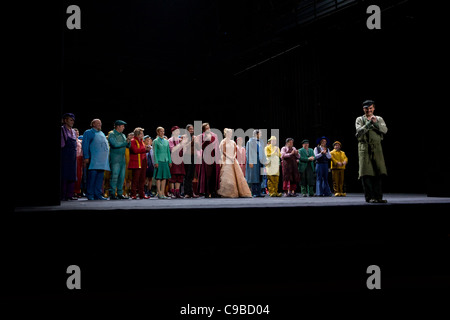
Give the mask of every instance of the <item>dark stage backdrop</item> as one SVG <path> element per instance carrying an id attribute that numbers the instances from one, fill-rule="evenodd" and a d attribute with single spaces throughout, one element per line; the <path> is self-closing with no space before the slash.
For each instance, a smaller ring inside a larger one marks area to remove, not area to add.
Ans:
<path id="1" fill-rule="evenodd" d="M 33 116 L 43 130 L 42 136 L 48 137 L 47 150 L 49 156 L 37 164 L 41 169 L 33 174 L 45 186 L 38 190 L 51 190 L 51 199 L 42 202 L 58 203 L 59 149 L 59 116 L 66 111 L 76 114 L 75 126 L 83 133 L 95 117 L 102 120 L 105 134 L 112 129 L 113 120 L 120 119 L 128 122 L 126 133 L 141 125 L 146 129 L 145 133 L 155 136 L 156 126 L 164 126 L 168 134 L 173 124 L 182 127 L 196 120 L 207 121 L 215 128 L 279 128 L 281 141 L 292 136 L 299 148 L 301 139 L 308 138 L 313 141 L 321 135 L 343 142 L 343 149 L 349 157 L 346 181 L 348 193 L 362 191 L 357 179 L 357 142 L 354 136 L 354 120 L 362 114 L 361 101 L 373 98 L 376 102 L 376 113 L 384 118 L 389 129 L 383 145 L 389 175 L 385 181 L 385 192 L 426 192 L 433 183 L 427 173 L 432 172 L 426 161 L 414 160 L 427 152 L 421 147 L 428 143 L 431 114 L 437 113 L 441 108 L 428 98 L 434 71 L 442 54 L 439 32 L 429 33 L 431 26 L 422 21 L 427 12 L 409 0 L 401 7 L 382 12 L 382 30 L 367 30 L 365 5 L 328 17 L 282 36 L 284 43 L 277 50 L 254 49 L 252 57 L 244 65 L 240 59 L 244 52 L 237 49 L 230 55 L 225 54 L 225 48 L 233 47 L 233 42 L 222 47 L 218 35 L 221 30 L 221 2 L 199 1 L 185 2 L 175 1 L 133 2 L 111 1 L 101 4 L 81 0 L 78 4 L 82 9 L 82 30 L 68 30 L 65 25 L 67 3 L 58 8 L 40 5 L 32 12 L 41 12 L 26 21 L 39 22 L 40 28 L 24 29 L 26 60 L 24 70 L 32 74 L 33 82 L 21 97 L 24 106 L 34 106 Z M 24 197 L 17 195 L 16 203 L 42 203 L 33 192 Z M 242 70 L 296 45 L 294 49 L 246 71 Z M 240 13 L 228 10 L 228 20 Z M 25 157 L 17 166 L 28 166 Z M 14 190 L 21 188 L 23 182 L 16 182 Z M 37 18 L 48 15 L 52 16 L 44 21 Z M 19 181 L 28 180 L 27 173 Z"/>

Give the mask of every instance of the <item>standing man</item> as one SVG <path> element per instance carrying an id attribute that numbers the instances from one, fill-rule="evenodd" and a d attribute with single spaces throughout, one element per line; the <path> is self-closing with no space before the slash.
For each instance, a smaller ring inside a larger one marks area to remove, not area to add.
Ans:
<path id="1" fill-rule="evenodd" d="M 348 162 L 348 159 L 344 151 L 341 150 L 341 144 L 338 140 L 333 143 L 334 150 L 330 151 L 331 157 L 331 169 L 332 173 L 333 185 L 335 196 L 346 196 L 346 193 L 344 193 L 344 175 L 345 167 Z"/>
<path id="2" fill-rule="evenodd" d="M 367 100 L 363 102 L 363 109 L 364 115 L 357 118 L 355 123 L 356 129 L 356 136 L 358 140 L 359 172 L 359 179 L 361 179 L 364 191 L 366 202 L 371 203 L 386 203 L 387 201 L 382 199 L 381 177 L 387 174 L 381 143 L 388 129 L 382 117 L 374 115 L 375 105 L 374 100 Z"/>
<path id="3" fill-rule="evenodd" d="M 73 128 L 75 117 L 73 113 L 65 113 L 62 118 L 63 125 L 61 127 L 61 161 L 60 165 L 61 171 L 61 200 L 77 200 L 78 198 L 74 196 L 74 191 L 75 183 L 77 180 L 77 137 Z"/>
<path id="4" fill-rule="evenodd" d="M 297 185 L 300 181 L 300 175 L 298 169 L 298 164 L 300 156 L 298 150 L 293 146 L 294 140 L 293 138 L 287 138 L 285 146 L 281 150 L 282 167 L 283 175 L 283 189 L 285 192 L 284 196 L 289 197 L 295 197 L 298 195 L 295 193 Z"/>
<path id="5" fill-rule="evenodd" d="M 247 160 L 246 167 L 246 179 L 251 186 L 252 197 L 265 197 L 261 193 L 261 168 L 265 162 L 265 158 L 264 149 L 260 141 L 260 130 L 253 130 L 253 137 L 249 139 L 246 145 L 246 156 Z"/>
<path id="6" fill-rule="evenodd" d="M 109 145 L 105 135 L 101 130 L 102 126 L 102 123 L 100 119 L 95 119 L 91 121 L 91 129 L 86 130 L 83 136 L 83 140 L 82 145 L 84 162 L 85 166 L 88 166 L 87 183 L 87 196 L 88 200 L 109 200 L 102 196 L 102 188 L 104 173 L 105 170 L 110 171 L 109 160 Z"/>
<path id="7" fill-rule="evenodd" d="M 329 140 L 325 136 L 321 136 L 323 137 L 317 139 L 316 144 L 317 142 L 317 146 L 314 150 L 314 153 L 316 161 L 316 169 L 315 167 L 316 175 L 316 196 L 332 196 L 328 181 L 328 164 L 331 157 L 330 152 L 328 148 Z"/>
<path id="8" fill-rule="evenodd" d="M 314 164 L 315 158 L 314 151 L 309 148 L 309 140 L 305 139 L 302 142 L 302 147 L 299 151 L 300 158 L 298 165 L 298 169 L 300 173 L 301 189 L 302 196 L 305 197 L 309 196 L 312 197 L 315 195 L 314 188 L 315 190 L 315 175 L 314 177 L 315 171 Z"/>
<path id="9" fill-rule="evenodd" d="M 111 200 L 122 199 L 129 199 L 123 195 L 123 188 L 125 177 L 126 168 L 126 164 L 125 153 L 127 148 L 130 148 L 130 142 L 128 142 L 126 137 L 123 132 L 127 123 L 121 120 L 117 120 L 114 124 L 114 129 L 108 136 L 108 140 L 111 148 L 110 155 L 110 166 L 111 170 L 110 187 L 110 192 L 109 192 Z"/>

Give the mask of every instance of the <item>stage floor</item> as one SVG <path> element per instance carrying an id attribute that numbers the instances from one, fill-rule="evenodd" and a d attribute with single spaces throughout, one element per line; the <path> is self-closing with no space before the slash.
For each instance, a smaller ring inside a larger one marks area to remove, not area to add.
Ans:
<path id="1" fill-rule="evenodd" d="M 69 211 L 125 210 L 149 210 L 180 209 L 203 209 L 228 208 L 232 209 L 237 208 L 271 208 L 294 207 L 303 207 L 368 206 L 414 205 L 418 204 L 422 205 L 431 204 L 450 204 L 450 198 L 432 197 L 428 197 L 424 194 L 385 194 L 384 197 L 388 202 L 387 204 L 369 204 L 365 202 L 363 194 L 351 193 L 344 197 L 271 197 L 267 196 L 263 198 L 219 198 L 175 199 L 161 200 L 156 198 L 152 198 L 145 200 L 128 200 L 88 201 L 85 197 L 75 201 L 62 201 L 60 206 L 22 207 L 16 207 L 15 212 Z"/>

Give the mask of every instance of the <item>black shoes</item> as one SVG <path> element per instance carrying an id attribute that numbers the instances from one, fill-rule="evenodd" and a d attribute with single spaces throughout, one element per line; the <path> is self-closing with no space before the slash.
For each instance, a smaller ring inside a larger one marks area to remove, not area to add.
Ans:
<path id="1" fill-rule="evenodd" d="M 387 203 L 387 200 L 381 199 L 373 199 L 367 200 L 366 198 L 366 202 L 371 203 Z"/>

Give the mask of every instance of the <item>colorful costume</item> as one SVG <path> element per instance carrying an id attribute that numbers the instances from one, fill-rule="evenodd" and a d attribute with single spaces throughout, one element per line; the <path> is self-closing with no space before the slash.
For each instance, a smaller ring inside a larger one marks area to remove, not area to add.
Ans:
<path id="1" fill-rule="evenodd" d="M 74 195 L 74 187 L 77 180 L 77 140 L 75 131 L 71 128 L 69 128 L 64 124 L 61 128 L 61 162 L 60 166 L 61 170 L 61 200 L 73 199 Z"/>
<path id="2" fill-rule="evenodd" d="M 316 161 L 316 175 L 317 173 L 316 182 L 316 196 L 331 196 L 331 192 L 328 181 L 328 163 L 331 158 L 330 152 L 328 148 L 324 148 L 319 145 L 314 149 L 314 153 Z M 329 140 L 325 137 L 322 137 L 317 140 L 318 145 L 322 139 Z M 327 151 L 325 155 L 321 153 L 324 149 Z"/>
<path id="3" fill-rule="evenodd" d="M 81 186 L 83 175 L 83 162 L 82 145 L 82 141 L 79 136 L 77 140 L 77 180 L 74 187 L 74 192 L 80 196 L 81 196 L 82 193 Z"/>
<path id="4" fill-rule="evenodd" d="M 110 185 L 110 196 L 113 200 L 116 196 L 116 189 L 117 191 L 117 195 L 119 198 L 122 196 L 126 170 L 126 161 L 125 156 L 126 150 L 130 147 L 130 143 L 127 141 L 126 136 L 122 133 L 120 133 L 114 129 L 108 136 L 108 138 L 110 145 L 110 166 L 111 170 Z M 122 121 L 116 121 L 116 125 L 121 125 L 126 123 Z"/>
<path id="5" fill-rule="evenodd" d="M 172 163 L 171 158 L 169 143 L 167 140 L 158 136 L 153 142 L 154 165 L 155 165 L 154 173 L 153 177 L 159 180 L 166 179 L 170 179 L 171 175 L 169 165 L 169 163 Z M 156 164 L 158 164 L 158 168 L 156 168 Z"/>
<path id="6" fill-rule="evenodd" d="M 131 194 L 133 198 L 138 194 L 140 199 L 146 199 L 144 188 L 145 184 L 145 177 L 147 165 L 146 147 L 142 139 L 140 139 L 135 136 L 130 143 L 130 157 L 129 168 L 133 171 Z"/>
<path id="7" fill-rule="evenodd" d="M 284 146 L 281 150 L 282 167 L 283 175 L 283 190 L 287 192 L 291 191 L 295 192 L 297 185 L 300 181 L 300 177 L 298 169 L 297 161 L 300 157 L 298 153 L 290 154 L 297 149 L 293 147 Z"/>
<path id="8" fill-rule="evenodd" d="M 93 128 L 85 131 L 82 144 L 83 150 L 83 159 L 90 159 L 87 178 L 87 198 L 90 200 L 104 199 L 102 195 L 102 188 L 104 172 L 106 170 L 110 171 L 109 160 L 109 145 L 105 135 L 101 130 L 97 130 Z"/>
<path id="9" fill-rule="evenodd" d="M 272 197 L 277 196 L 281 196 L 282 194 L 278 192 L 279 176 L 280 170 L 280 162 L 281 154 L 280 150 L 278 146 L 274 146 L 270 144 L 265 147 L 265 154 L 268 161 L 266 165 L 266 172 L 268 180 L 268 184 L 269 194 Z M 273 139 L 275 137 L 271 137 L 269 141 Z"/>
<path id="10" fill-rule="evenodd" d="M 345 164 L 339 167 L 338 163 L 348 163 L 348 158 L 342 150 L 337 150 L 335 149 L 330 152 L 331 156 L 331 165 L 333 184 L 333 188 L 336 196 L 346 196 L 343 189 L 344 185 L 344 178 Z M 336 141 L 333 145 L 337 144 L 341 145 L 340 141 Z"/>
<path id="11" fill-rule="evenodd" d="M 300 173 L 301 181 L 301 192 L 303 196 L 309 195 L 310 196 L 314 196 L 315 182 L 314 171 L 315 173 L 314 164 L 314 160 L 309 160 L 310 156 L 315 158 L 313 149 L 307 148 L 309 149 L 302 148 L 299 150 L 300 160 L 298 165 L 298 169 Z"/>
<path id="12" fill-rule="evenodd" d="M 229 139 L 223 139 L 219 146 L 222 156 L 222 162 L 220 172 L 220 187 L 217 192 L 220 196 L 232 198 L 243 197 L 251 197 L 252 195 L 238 162 L 236 158 L 237 152 L 236 154 L 237 148 L 235 142 Z"/>
<path id="13" fill-rule="evenodd" d="M 201 137 L 202 161 L 198 177 L 199 181 L 199 193 L 205 194 L 205 197 L 211 196 L 215 197 L 220 187 L 220 154 L 218 138 L 215 133 L 211 132 L 211 137 L 209 141 L 206 141 L 206 133 L 204 132 Z"/>
<path id="14" fill-rule="evenodd" d="M 168 139 L 171 155 L 172 161 L 172 165 L 170 168 L 171 177 L 169 181 L 171 183 L 182 183 L 185 175 L 186 174 L 185 169 L 185 167 L 183 161 L 183 148 L 180 146 L 177 154 L 173 154 L 172 151 L 175 147 L 181 143 L 181 139 L 172 137 Z"/>
<path id="15" fill-rule="evenodd" d="M 261 184 L 262 180 L 261 173 L 261 169 L 266 161 L 262 144 L 261 144 L 260 140 L 255 137 L 249 139 L 246 145 L 246 156 L 247 160 L 246 167 L 246 180 L 251 186 L 252 195 L 255 197 L 261 197 Z M 250 164 L 254 165 L 251 169 Z"/>

